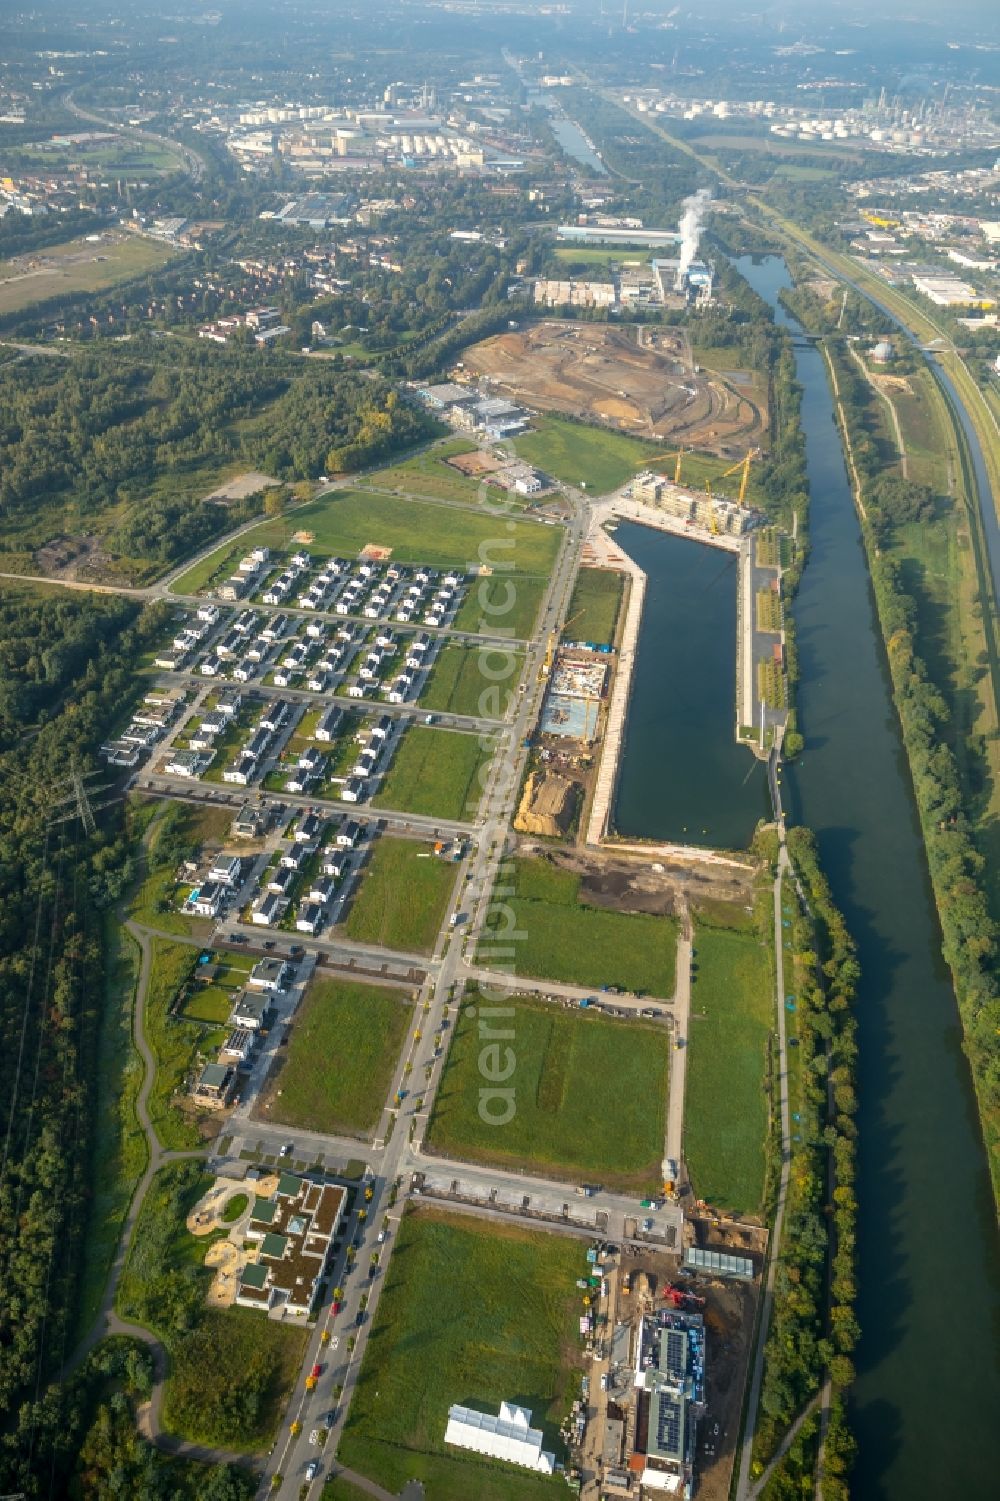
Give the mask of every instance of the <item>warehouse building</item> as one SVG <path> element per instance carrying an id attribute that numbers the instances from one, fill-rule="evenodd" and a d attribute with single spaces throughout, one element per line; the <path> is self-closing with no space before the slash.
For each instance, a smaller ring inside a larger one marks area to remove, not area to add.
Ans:
<path id="1" fill-rule="evenodd" d="M 543 1474 L 554 1474 L 555 1455 L 542 1449 L 543 1433 L 531 1427 L 531 1411 L 511 1403 L 501 1402 L 499 1414 L 495 1416 L 455 1404 L 450 1408 L 445 1437 L 447 1443 L 522 1466 Z"/>

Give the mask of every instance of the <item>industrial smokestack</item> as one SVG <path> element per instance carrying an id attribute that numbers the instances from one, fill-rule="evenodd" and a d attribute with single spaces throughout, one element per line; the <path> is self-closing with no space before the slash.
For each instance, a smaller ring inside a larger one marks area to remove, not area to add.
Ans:
<path id="1" fill-rule="evenodd" d="M 711 199 L 711 191 L 703 188 L 684 200 L 683 211 L 679 224 L 681 239 L 679 262 L 674 290 L 683 291 L 688 270 L 697 255 L 701 232 L 703 215 Z"/>

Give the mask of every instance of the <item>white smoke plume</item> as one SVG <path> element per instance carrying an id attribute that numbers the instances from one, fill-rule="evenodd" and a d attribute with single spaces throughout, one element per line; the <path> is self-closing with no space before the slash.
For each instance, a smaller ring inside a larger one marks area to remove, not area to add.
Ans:
<path id="1" fill-rule="evenodd" d="M 711 191 L 703 188 L 684 200 L 682 215 L 679 222 L 679 229 L 681 240 L 677 278 L 680 284 L 697 254 L 701 233 L 703 216 L 711 199 Z"/>

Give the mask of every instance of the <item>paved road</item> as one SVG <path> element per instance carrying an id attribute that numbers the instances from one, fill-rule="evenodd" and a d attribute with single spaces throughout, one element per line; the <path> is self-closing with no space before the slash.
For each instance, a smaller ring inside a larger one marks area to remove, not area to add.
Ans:
<path id="1" fill-rule="evenodd" d="M 162 136 L 118 121 L 108 119 L 85 109 L 76 103 L 71 90 L 64 96 L 64 102 L 68 110 L 79 118 L 160 146 L 177 154 L 183 161 L 194 182 L 201 182 L 206 170 L 204 159 L 190 148 L 171 137 Z"/>
<path id="2" fill-rule="evenodd" d="M 685 903 L 680 915 L 681 923 L 677 949 L 674 1007 L 675 1029 L 670 1058 L 670 1074 L 668 1092 L 664 1163 L 664 1177 L 675 1177 L 679 1170 L 683 1155 L 683 1130 L 691 999 L 692 931 L 690 916 Z"/>
<path id="3" fill-rule="evenodd" d="M 465 919 L 453 929 L 447 917 L 438 936 L 428 978 L 420 992 L 412 1030 L 396 1082 L 408 1094 L 385 1115 L 371 1202 L 367 1220 L 353 1228 L 357 1247 L 356 1270 L 349 1276 L 336 1328 L 355 1334 L 356 1346 L 348 1353 L 344 1337 L 333 1358 L 323 1357 L 322 1330 L 334 1328 L 329 1309 L 322 1311 L 285 1418 L 303 1424 L 298 1437 L 286 1428 L 265 1469 L 261 1494 L 267 1493 L 275 1473 L 282 1477 L 277 1494 L 289 1501 L 298 1498 L 308 1462 L 317 1452 L 307 1439 L 323 1410 L 332 1408 L 334 1387 L 343 1387 L 321 1468 L 328 1470 L 354 1389 L 404 1201 L 413 1159 L 419 1159 L 424 1128 L 441 1072 L 441 1058 L 435 1056 L 434 1036 L 453 1001 L 453 987 L 463 979 L 463 949 L 471 955 L 489 909 L 490 897 L 500 862 L 508 854 L 507 833 L 528 752 L 523 741 L 536 720 L 544 685 L 540 677 L 548 635 L 565 616 L 584 535 L 584 518 L 578 510 L 568 529 L 547 590 L 535 639 L 527 648 L 521 691 L 492 762 L 480 806 L 481 827 L 464 861 L 457 867 L 452 912 Z M 314 1393 L 304 1391 L 304 1376 L 318 1357 L 327 1366 Z M 379 1273 L 369 1284 L 364 1272 L 374 1251 L 381 1250 Z M 386 1246 L 378 1248 L 376 1237 L 387 1214 L 390 1233 Z M 356 1324 L 362 1294 L 367 1291 L 369 1302 L 362 1324 Z M 390 1191 L 398 1180 L 404 1192 L 390 1209 Z M 392 1129 L 386 1142 L 384 1128 Z"/>
<path id="4" fill-rule="evenodd" d="M 776 999 L 778 1020 L 778 1070 L 781 1141 L 780 1171 L 773 1225 L 769 1245 L 768 1269 L 761 1300 L 746 1419 L 737 1461 L 736 1501 L 748 1501 L 751 1460 L 763 1378 L 765 1349 L 774 1303 L 774 1285 L 780 1257 L 783 1223 L 787 1200 L 791 1158 L 790 1112 L 788 1088 L 788 1061 L 785 1016 L 785 997 L 783 968 L 782 883 L 791 866 L 785 842 L 785 827 L 781 809 L 777 757 L 772 754 L 768 764 L 774 792 L 780 843 L 778 867 L 773 886 Z"/>

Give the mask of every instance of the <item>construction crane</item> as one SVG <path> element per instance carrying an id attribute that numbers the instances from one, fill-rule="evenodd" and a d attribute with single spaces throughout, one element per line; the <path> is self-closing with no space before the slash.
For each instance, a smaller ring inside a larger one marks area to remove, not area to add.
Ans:
<path id="1" fill-rule="evenodd" d="M 675 453 L 670 453 L 663 456 L 665 460 L 675 459 L 675 465 L 673 479 L 673 483 L 678 486 L 681 482 L 681 473 L 683 456 L 684 458 L 686 451 L 682 447 Z"/>
<path id="2" fill-rule="evenodd" d="M 705 1307 L 705 1299 L 675 1284 L 667 1283 L 662 1292 L 662 1298 L 675 1308 L 690 1310 Z"/>
<path id="3" fill-rule="evenodd" d="M 757 447 L 747 451 L 743 459 L 724 472 L 723 478 L 728 477 L 742 470 L 738 496 L 739 505 L 744 505 L 748 484 L 750 466 L 753 459 L 758 456 L 760 451 Z"/>
<path id="4" fill-rule="evenodd" d="M 540 680 L 548 677 L 552 667 L 556 648 L 560 635 L 565 633 L 571 625 L 585 613 L 585 609 L 581 609 L 563 624 L 561 630 L 555 629 L 549 633 L 545 655 L 539 674 Z"/>

